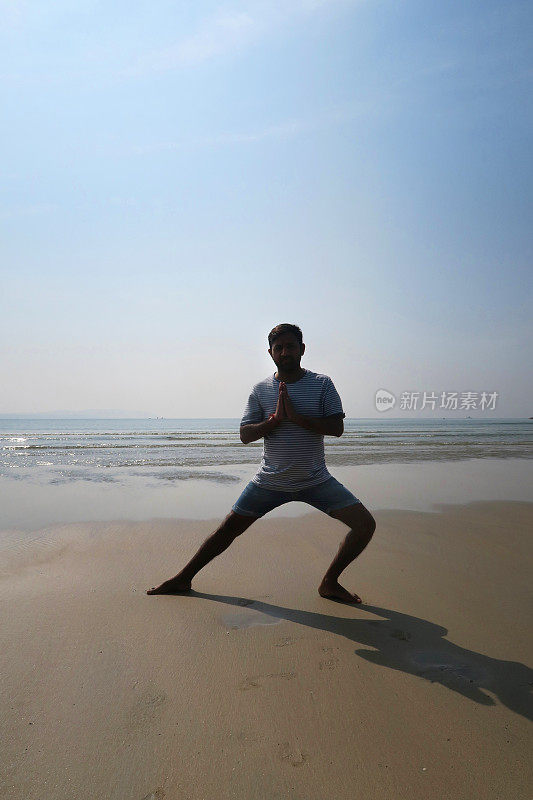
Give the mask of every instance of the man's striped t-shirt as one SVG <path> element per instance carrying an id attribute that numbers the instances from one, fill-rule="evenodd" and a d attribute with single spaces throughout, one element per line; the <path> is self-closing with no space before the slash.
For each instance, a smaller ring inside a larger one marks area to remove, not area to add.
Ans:
<path id="1" fill-rule="evenodd" d="M 252 481 L 263 488 L 291 491 L 307 488 L 328 480 L 331 476 L 326 467 L 323 435 L 303 428 L 286 419 L 280 422 L 264 439 L 262 463 Z M 305 370 L 304 375 L 298 381 L 286 384 L 288 394 L 296 412 L 301 415 L 315 418 L 336 415 L 345 416 L 340 397 L 330 377 Z M 275 412 L 279 393 L 279 380 L 273 375 L 253 386 L 240 425 L 262 422 Z"/>

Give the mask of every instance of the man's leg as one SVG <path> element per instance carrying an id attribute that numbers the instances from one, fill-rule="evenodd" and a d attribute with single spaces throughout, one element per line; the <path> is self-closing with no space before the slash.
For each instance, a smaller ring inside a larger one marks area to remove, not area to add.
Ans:
<path id="1" fill-rule="evenodd" d="M 192 578 L 212 560 L 228 548 L 237 536 L 243 533 L 258 517 L 239 515 L 232 510 L 216 530 L 206 539 L 190 562 L 175 576 L 158 586 L 148 590 L 146 594 L 160 594 L 190 591 Z"/>
<path id="2" fill-rule="evenodd" d="M 357 594 L 352 594 L 339 584 L 338 579 L 341 573 L 363 550 L 372 538 L 376 525 L 374 518 L 362 503 L 357 503 L 336 511 L 331 511 L 329 515 L 345 523 L 350 529 L 344 540 L 341 544 L 338 552 L 325 575 L 318 590 L 321 596 L 338 599 L 353 603 L 362 603 L 361 599 Z"/>

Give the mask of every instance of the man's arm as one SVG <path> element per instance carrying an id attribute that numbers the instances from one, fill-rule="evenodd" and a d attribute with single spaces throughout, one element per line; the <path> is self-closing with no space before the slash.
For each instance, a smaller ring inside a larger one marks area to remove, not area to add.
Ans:
<path id="1" fill-rule="evenodd" d="M 243 444 L 247 444 L 263 437 L 272 431 L 278 425 L 281 420 L 287 418 L 283 406 L 282 387 L 286 385 L 283 383 L 280 384 L 276 409 L 273 416 L 261 422 L 242 425 L 240 427 L 240 438 Z"/>
<path id="2" fill-rule="evenodd" d="M 252 423 L 240 426 L 240 439 L 243 444 L 247 444 L 257 440 L 263 437 L 272 431 L 277 426 L 278 422 L 275 418 L 271 418 L 258 423 Z"/>
<path id="3" fill-rule="evenodd" d="M 302 415 L 295 414 L 291 421 L 296 424 L 308 430 L 324 435 L 329 435 L 337 437 L 341 437 L 344 431 L 343 414 L 337 414 L 326 417 L 315 418 L 313 417 L 306 417 Z"/>
<path id="4" fill-rule="evenodd" d="M 339 413 L 323 417 L 308 417 L 301 415 L 296 412 L 288 394 L 285 383 L 279 387 L 286 415 L 290 421 L 306 429 L 322 435 L 330 435 L 339 437 L 344 433 L 343 413 Z"/>

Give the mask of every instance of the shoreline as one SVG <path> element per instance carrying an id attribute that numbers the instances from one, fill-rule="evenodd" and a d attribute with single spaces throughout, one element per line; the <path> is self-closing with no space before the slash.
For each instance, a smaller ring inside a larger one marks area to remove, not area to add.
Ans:
<path id="1" fill-rule="evenodd" d="M 0 518 L 0 529 L 35 531 L 47 526 L 81 521 L 148 520 L 154 517 L 197 520 L 223 518 L 259 467 L 255 464 L 220 466 L 216 470 L 225 478 L 221 482 L 193 479 L 169 481 L 154 477 L 150 479 L 124 476 L 119 483 L 99 483 L 80 480 L 51 485 L 24 478 L 0 478 L 0 490 L 4 497 Z M 409 510 L 426 510 L 442 503 L 462 503 L 471 501 L 530 501 L 533 482 L 533 459 L 500 459 L 487 458 L 454 462 L 438 461 L 369 465 L 357 467 L 327 465 L 329 472 L 354 493 L 370 511 L 402 509 Z M 310 511 L 310 506 L 292 502 L 270 513 L 269 518 L 300 516 Z"/>

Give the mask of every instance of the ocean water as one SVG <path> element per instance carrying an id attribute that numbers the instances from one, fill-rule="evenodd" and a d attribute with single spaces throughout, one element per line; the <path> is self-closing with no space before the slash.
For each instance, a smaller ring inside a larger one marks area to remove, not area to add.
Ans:
<path id="1" fill-rule="evenodd" d="M 26 420 L 0 419 L 0 476 L 48 484 L 68 483 L 73 481 L 118 482 L 129 476 L 172 481 L 199 479 L 225 483 L 239 480 L 237 465 L 260 463 L 263 440 L 245 446 L 239 441 L 239 419 L 150 419 Z M 451 461 L 486 458 L 533 458 L 533 420 L 467 419 L 410 420 L 388 419 L 345 419 L 345 434 L 341 438 L 325 437 L 326 462 L 331 466 L 344 466 L 431 461 Z"/>

